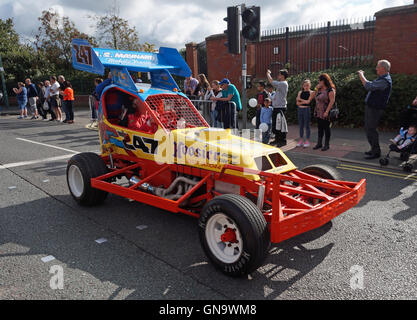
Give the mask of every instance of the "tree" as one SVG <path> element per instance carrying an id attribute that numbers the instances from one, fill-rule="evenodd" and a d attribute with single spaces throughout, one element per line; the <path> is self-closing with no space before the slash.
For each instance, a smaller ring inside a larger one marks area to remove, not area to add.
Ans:
<path id="1" fill-rule="evenodd" d="M 0 54 L 3 54 L 10 51 L 18 49 L 19 45 L 19 36 L 15 30 L 14 28 L 14 24 L 13 19 L 9 18 L 10 19 L 4 20 L 0 19 Z"/>
<path id="2" fill-rule="evenodd" d="M 15 31 L 13 19 L 4 20 L 0 19 L 0 55 L 2 56 L 3 64 L 5 71 L 5 79 L 12 81 L 23 81 L 27 77 L 32 77 L 38 74 L 39 60 L 36 52 L 33 47 L 27 44 L 21 44 L 18 33 Z"/>
<path id="3" fill-rule="evenodd" d="M 57 71 L 64 71 L 73 70 L 71 66 L 72 59 L 71 48 L 71 43 L 73 38 L 79 38 L 86 39 L 93 45 L 95 45 L 95 38 L 81 32 L 76 28 L 74 23 L 66 16 L 61 17 L 58 13 L 51 9 L 48 10 L 42 12 L 42 15 L 38 19 L 41 24 L 35 37 L 36 40 L 34 44 L 37 50 L 53 67 Z"/>
<path id="4" fill-rule="evenodd" d="M 130 27 L 129 22 L 126 20 L 120 17 L 120 11 L 118 5 L 116 4 L 104 15 L 91 16 L 96 22 L 95 26 L 98 39 L 102 45 L 118 50 L 139 51 L 141 48 L 138 33 L 135 27 Z"/>
<path id="5" fill-rule="evenodd" d="M 120 10 L 116 2 L 105 15 L 101 15 L 89 16 L 96 21 L 95 25 L 97 37 L 101 45 L 118 50 L 138 51 L 155 52 L 156 50 L 153 44 L 145 42 L 142 46 L 139 41 L 139 36 L 135 26 L 130 26 L 128 21 L 120 17 Z"/>
<path id="6" fill-rule="evenodd" d="M 148 52 L 154 52 L 156 51 L 155 46 L 154 44 L 151 44 L 147 42 L 146 42 L 142 45 L 141 46 L 141 51 Z"/>

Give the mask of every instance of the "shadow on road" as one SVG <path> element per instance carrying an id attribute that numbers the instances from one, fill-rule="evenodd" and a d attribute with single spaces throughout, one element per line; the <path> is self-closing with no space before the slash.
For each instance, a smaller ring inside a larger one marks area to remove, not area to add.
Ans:
<path id="1" fill-rule="evenodd" d="M 372 208 L 372 203 L 377 202 L 382 202 L 384 208 L 391 208 L 391 215 L 394 220 L 403 221 L 409 220 L 417 215 L 417 211 L 415 209 L 417 205 L 417 199 L 414 194 L 417 194 L 417 181 L 409 180 L 403 180 L 397 183 L 398 180 L 391 181 L 389 178 L 378 176 L 370 175 L 367 181 L 367 193 L 360 203 L 355 208 L 362 208 L 368 206 L 370 206 L 369 210 L 373 211 Z"/>
<path id="2" fill-rule="evenodd" d="M 23 204 L 2 208 L 0 214 L 0 245 L 13 243 L 29 249 L 23 256 L 38 255 L 42 256 L 51 255 L 73 270 L 82 270 L 102 282 L 109 282 L 118 287 L 107 298 L 114 299 L 124 288 L 130 292 L 126 299 L 210 299 L 212 290 L 231 299 L 271 299 L 277 297 L 322 262 L 333 246 L 331 243 L 322 248 L 308 249 L 303 245 L 326 234 L 332 228 L 330 223 L 318 229 L 284 242 L 272 248 L 271 253 L 264 265 L 253 276 L 253 280 L 228 278 L 214 269 L 207 261 L 198 241 L 196 220 L 186 216 L 172 214 L 143 205 L 129 202 L 119 197 L 111 196 L 106 205 L 88 209 L 77 207 L 70 196 L 57 196 L 56 199 L 44 198 Z M 205 296 L 194 296 L 189 283 L 189 276 L 208 287 Z M 135 228 L 135 224 L 145 223 L 150 225 L 149 231 L 139 234 Z M 99 245 L 93 240 L 104 237 L 108 239 L 107 243 Z M 23 254 L 0 253 L 0 259 Z M 164 295 L 168 285 L 172 286 L 171 291 L 173 295 Z M 168 267 L 172 269 L 169 274 L 165 274 Z M 267 294 L 266 287 L 274 293 Z"/>

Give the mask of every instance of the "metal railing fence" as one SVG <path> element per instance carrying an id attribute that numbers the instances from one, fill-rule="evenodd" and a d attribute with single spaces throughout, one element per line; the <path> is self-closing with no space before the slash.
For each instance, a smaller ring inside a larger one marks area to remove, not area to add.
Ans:
<path id="1" fill-rule="evenodd" d="M 256 45 L 256 76 L 264 76 L 267 69 L 269 69 L 275 74 L 281 69 L 288 68 L 291 74 L 296 74 L 304 72 L 312 72 L 327 69 L 336 66 L 366 64 L 372 61 L 373 57 L 374 30 L 375 28 L 375 17 L 368 17 L 359 19 L 346 19 L 330 22 L 312 24 L 267 30 L 262 32 L 261 42 Z"/>

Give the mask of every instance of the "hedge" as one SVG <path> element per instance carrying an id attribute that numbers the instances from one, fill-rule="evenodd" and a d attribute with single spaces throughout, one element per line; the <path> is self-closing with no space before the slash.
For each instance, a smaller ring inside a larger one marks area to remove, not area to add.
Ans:
<path id="1" fill-rule="evenodd" d="M 289 90 L 287 98 L 288 102 L 288 110 L 286 114 L 287 120 L 291 123 L 297 123 L 297 113 L 296 98 L 304 79 L 311 79 L 313 89 L 317 85 L 319 75 L 324 72 L 328 73 L 335 83 L 337 91 L 336 98 L 337 103 L 340 110 L 340 116 L 337 125 L 347 127 L 362 127 L 364 119 L 364 110 L 365 106 L 364 101 L 367 93 L 362 84 L 356 72 L 359 69 L 346 68 L 341 69 L 334 69 L 321 72 L 303 73 L 288 78 Z M 407 108 L 417 95 L 417 75 L 391 74 L 393 81 L 393 91 L 384 116 L 381 121 L 381 126 L 389 129 L 398 127 L 399 123 L 399 114 Z M 374 80 L 377 76 L 374 68 L 365 68 L 365 77 L 369 80 Z M 255 109 L 248 107 L 248 120 L 252 119 L 255 115 Z M 247 93 L 250 99 L 256 95 L 256 89 L 254 88 Z"/>

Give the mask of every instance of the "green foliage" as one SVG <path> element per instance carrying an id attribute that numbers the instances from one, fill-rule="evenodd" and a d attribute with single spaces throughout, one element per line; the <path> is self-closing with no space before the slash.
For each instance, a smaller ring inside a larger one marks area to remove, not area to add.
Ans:
<path id="1" fill-rule="evenodd" d="M 13 19 L 9 18 L 10 19 L 4 20 L 0 19 L 0 54 L 2 54 L 6 53 L 10 51 L 17 50 L 19 47 L 19 37 L 15 30 L 14 29 L 14 24 Z"/>
<path id="2" fill-rule="evenodd" d="M 14 23 L 12 19 L 4 20 L 0 19 L 0 54 L 2 58 L 3 66 L 6 71 L 5 76 L 6 80 L 22 79 L 18 81 L 23 81 L 25 76 L 26 77 L 36 74 L 39 63 L 34 49 L 27 45 L 21 45 L 19 41 L 19 37 L 14 28 Z"/>
<path id="3" fill-rule="evenodd" d="M 292 76 L 288 78 L 289 90 L 287 98 L 288 102 L 287 120 L 291 123 L 297 123 L 297 113 L 296 98 L 304 79 L 311 79 L 313 89 L 318 83 L 318 78 L 320 74 L 324 72 L 329 74 L 336 86 L 336 101 L 340 110 L 340 116 L 337 125 L 348 127 L 363 127 L 365 105 L 364 101 L 367 93 L 362 84 L 356 72 L 357 68 L 348 67 L 328 70 L 321 72 L 304 73 Z M 393 82 L 393 91 L 384 116 L 381 121 L 381 126 L 388 128 L 394 128 L 398 127 L 399 115 L 414 99 L 417 94 L 417 75 L 392 74 Z M 374 67 L 364 67 L 365 77 L 369 80 L 373 80 L 377 77 Z M 248 107 L 248 120 L 252 119 L 254 115 L 254 110 Z M 257 93 L 251 92 L 248 97 L 252 97 Z M 314 101 L 313 103 L 312 116 L 314 109 Z"/>

